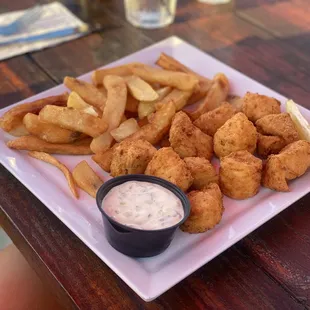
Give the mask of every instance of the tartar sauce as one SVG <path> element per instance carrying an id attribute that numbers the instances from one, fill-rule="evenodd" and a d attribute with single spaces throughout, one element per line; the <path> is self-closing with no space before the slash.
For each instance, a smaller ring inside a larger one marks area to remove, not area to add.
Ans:
<path id="1" fill-rule="evenodd" d="M 184 216 L 184 212 L 182 204 L 179 198 L 167 189 L 159 185 L 153 183 L 137 181 L 128 181 L 120 185 L 114 187 L 104 198 L 102 203 L 102 207 L 107 215 L 108 215 L 116 221 L 124 225 L 135 228 L 145 230 L 155 230 L 173 226 L 174 225 L 181 221 Z"/>

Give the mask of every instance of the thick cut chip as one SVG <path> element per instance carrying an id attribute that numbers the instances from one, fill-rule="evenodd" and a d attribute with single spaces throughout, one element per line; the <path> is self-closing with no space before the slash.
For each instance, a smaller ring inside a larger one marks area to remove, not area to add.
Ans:
<path id="1" fill-rule="evenodd" d="M 126 102 L 127 98 L 127 89 L 126 84 L 123 78 L 116 76 L 106 76 L 104 79 L 104 86 L 106 87 L 108 95 L 105 108 L 103 112 L 102 119 L 104 122 L 108 124 L 108 130 L 94 139 L 91 144 L 91 148 L 95 154 L 96 153 L 103 152 L 110 148 L 113 141 L 113 137 L 110 133 L 113 129 L 117 128 L 120 124 L 125 111 Z"/>
<path id="2" fill-rule="evenodd" d="M 33 135 L 47 142 L 52 143 L 72 143 L 78 139 L 83 135 L 79 132 L 73 131 L 66 129 L 60 127 L 49 123 L 43 122 L 39 119 L 39 116 L 31 113 L 29 113 L 24 116 L 23 122 L 28 132 Z"/>
<path id="3" fill-rule="evenodd" d="M 176 111 L 178 111 L 182 109 L 187 103 L 192 93 L 191 91 L 185 91 L 177 89 L 173 89 L 170 93 L 161 100 L 155 104 L 156 111 L 157 110 L 158 110 L 163 106 L 169 102 L 173 102 L 176 108 Z"/>
<path id="4" fill-rule="evenodd" d="M 93 72 L 92 77 L 93 84 L 97 86 L 103 84 L 103 79 L 108 75 L 115 75 L 123 77 L 126 76 L 132 75 L 132 72 L 131 67 L 136 64 L 134 63 L 130 63 L 128 64 L 110 68 L 107 68 L 96 70 Z"/>
<path id="5" fill-rule="evenodd" d="M 156 91 L 146 82 L 140 78 L 136 76 L 130 76 L 125 79 L 128 87 L 129 91 L 133 97 L 140 101 L 153 101 L 157 99 L 158 99 L 158 95 Z"/>
<path id="6" fill-rule="evenodd" d="M 137 140 L 140 139 L 145 140 L 149 142 L 154 145 L 158 143 L 168 132 L 170 128 L 173 117 L 175 114 L 175 106 L 173 102 L 169 102 L 156 112 L 152 118 L 151 122 L 145 125 L 132 135 L 128 138 Z"/>
<path id="7" fill-rule="evenodd" d="M 127 93 L 127 100 L 125 110 L 128 112 L 130 112 L 133 113 L 136 117 L 136 113 L 138 112 L 139 101 L 135 98 L 129 93 Z"/>
<path id="8" fill-rule="evenodd" d="M 156 108 L 155 105 L 166 97 L 171 91 L 171 87 L 164 87 L 157 90 L 158 97 L 156 100 L 152 101 L 141 101 L 139 104 L 138 109 L 138 113 L 139 119 L 144 119 L 142 118 L 146 117 L 152 113 L 155 112 Z"/>
<path id="9" fill-rule="evenodd" d="M 218 107 L 226 100 L 229 90 L 229 82 L 227 78 L 224 74 L 220 73 L 215 76 L 211 87 L 204 101 L 198 105 L 197 109 L 194 111 L 189 113 L 190 117 L 194 120 L 195 120 L 199 117 L 206 112 L 210 111 Z"/>
<path id="10" fill-rule="evenodd" d="M 58 154 L 77 155 L 87 155 L 92 153 L 90 146 L 91 139 L 84 139 L 80 141 L 77 141 L 71 144 L 61 144 L 49 143 L 38 138 L 34 136 L 25 136 L 9 141 L 6 143 L 8 147 L 13 149 L 35 151 Z"/>
<path id="11" fill-rule="evenodd" d="M 39 114 L 39 120 L 50 123 L 66 129 L 81 132 L 86 134 L 92 137 L 96 137 L 105 132 L 108 128 L 108 124 L 103 120 L 76 109 L 64 107 L 60 107 L 54 106 L 49 105 L 44 107 Z"/>
<path id="12" fill-rule="evenodd" d="M 134 118 L 131 118 L 121 123 L 119 127 L 111 131 L 110 133 L 114 139 L 118 142 L 120 142 L 139 130 L 140 128 L 137 122 Z"/>
<path id="13" fill-rule="evenodd" d="M 19 127 L 23 124 L 23 120 L 24 116 L 28 113 L 32 113 L 37 114 L 43 108 L 47 105 L 52 105 L 65 106 L 68 96 L 68 92 L 60 95 L 48 97 L 31 102 L 18 105 L 18 106 L 14 107 L 5 113 L 0 119 L 0 126 L 4 131 L 9 132 Z"/>
<path id="14" fill-rule="evenodd" d="M 85 112 L 89 114 L 97 117 L 102 114 L 102 111 L 88 104 L 75 92 L 71 92 L 68 99 L 67 103 L 67 107 L 73 108 L 84 111 Z"/>
<path id="15" fill-rule="evenodd" d="M 76 92 L 80 97 L 88 103 L 95 107 L 103 110 L 105 105 L 106 99 L 104 92 L 102 92 L 97 88 L 93 85 L 84 81 L 80 80 L 70 77 L 65 77 L 64 81 L 64 85 L 72 91 Z"/>
<path id="16" fill-rule="evenodd" d="M 204 97 L 205 97 L 210 88 L 212 84 L 212 81 L 198 74 L 178 61 L 172 57 L 164 53 L 161 53 L 161 54 L 157 61 L 156 60 L 156 64 L 164 69 L 172 71 L 177 71 L 186 73 L 194 75 L 199 79 L 199 88 L 195 89 L 187 104 L 192 104 L 198 101 Z"/>
<path id="17" fill-rule="evenodd" d="M 100 178 L 93 170 L 85 160 L 81 162 L 73 169 L 72 173 L 73 177 L 73 178 L 77 185 L 77 186 L 83 190 L 91 196 L 95 198 L 98 190 L 104 182 L 100 179 Z"/>
<path id="18" fill-rule="evenodd" d="M 60 170 L 64 175 L 67 180 L 68 184 L 69 187 L 73 195 L 77 198 L 79 198 L 78 192 L 77 192 L 74 180 L 71 173 L 67 167 L 56 159 L 56 158 L 51 155 L 44 152 L 43 152 L 32 151 L 27 154 L 32 157 L 40 160 L 50 164 L 54 166 Z"/>
<path id="19" fill-rule="evenodd" d="M 170 86 L 182 90 L 188 91 L 192 91 L 196 88 L 199 88 L 199 82 L 198 78 L 194 75 L 181 72 L 179 72 L 164 70 L 145 65 L 141 65 L 137 66 L 133 66 L 132 70 L 133 74 L 138 76 L 147 82 L 152 83 L 157 83 L 164 86 Z"/>

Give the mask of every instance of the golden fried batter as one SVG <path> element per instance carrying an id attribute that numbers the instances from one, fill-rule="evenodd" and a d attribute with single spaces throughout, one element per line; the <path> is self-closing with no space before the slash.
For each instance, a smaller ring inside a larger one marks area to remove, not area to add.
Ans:
<path id="1" fill-rule="evenodd" d="M 258 120 L 255 124 L 258 132 L 264 135 L 269 135 L 282 137 L 285 140 L 286 144 L 292 143 L 293 142 L 299 140 L 299 136 L 295 126 L 289 114 L 287 113 L 283 113 L 277 114 L 268 115 Z"/>
<path id="2" fill-rule="evenodd" d="M 257 132 L 255 126 L 247 118 L 243 113 L 239 112 L 231 118 L 221 127 L 217 131 L 214 136 L 214 151 L 217 156 L 220 157 L 228 155 L 232 152 L 235 152 L 241 150 L 246 150 L 253 154 L 256 148 L 257 136 Z"/>
<path id="3" fill-rule="evenodd" d="M 233 116 L 236 112 L 235 108 L 230 104 L 226 102 L 225 102 L 217 108 L 200 116 L 193 124 L 202 130 L 202 132 L 211 136 L 214 136 L 215 132 L 229 119 Z"/>
<path id="4" fill-rule="evenodd" d="M 148 142 L 144 140 L 138 140 L 125 140 L 118 144 L 113 151 L 113 155 L 111 163 L 111 176 L 115 177 L 120 175 L 135 174 L 143 174 L 148 164 L 156 152 L 156 148 Z"/>
<path id="5" fill-rule="evenodd" d="M 222 215 L 224 211 L 222 195 L 218 185 L 215 183 L 213 183 L 199 191 L 191 191 L 188 195 L 191 207 L 190 215 L 186 221 L 182 224 L 180 228 L 184 231 L 190 233 L 202 233 L 214 227 L 221 221 Z"/>
<path id="6" fill-rule="evenodd" d="M 280 112 L 280 102 L 274 98 L 263 95 L 247 92 L 243 99 L 242 111 L 248 118 L 250 121 L 255 122 L 259 119 L 267 115 L 272 114 L 279 114 Z"/>
<path id="7" fill-rule="evenodd" d="M 257 140 L 257 152 L 260 156 L 265 157 L 266 157 L 271 154 L 277 154 L 286 144 L 284 139 L 278 136 L 269 136 L 258 133 Z"/>
<path id="8" fill-rule="evenodd" d="M 262 181 L 262 185 L 271 189 L 279 191 L 290 191 L 286 180 L 291 180 L 299 177 L 305 173 L 310 166 L 310 143 L 304 140 L 299 140 L 288 145 L 277 155 L 270 155 L 267 160 L 264 168 Z"/>
<path id="9" fill-rule="evenodd" d="M 192 123 L 190 119 L 184 112 L 180 111 L 175 116 L 172 122 L 169 139 L 171 146 L 174 150 L 181 158 L 198 156 L 199 157 L 203 157 L 210 160 L 213 154 L 213 141 L 212 137 L 208 136 L 195 126 Z"/>
<path id="10" fill-rule="evenodd" d="M 199 157 L 188 157 L 184 159 L 184 160 L 192 175 L 194 179 L 192 187 L 194 189 L 198 189 L 198 190 L 203 188 L 211 183 L 218 183 L 218 176 L 214 167 L 213 166 L 207 159 Z"/>
<path id="11" fill-rule="evenodd" d="M 236 199 L 244 199 L 249 198 L 257 194 L 259 190 L 261 180 L 262 170 L 262 161 L 251 154 L 247 151 L 238 151 L 231 154 L 222 158 L 220 164 L 220 170 L 219 177 L 220 187 L 224 195 Z"/>
<path id="12" fill-rule="evenodd" d="M 176 185 L 185 191 L 192 185 L 193 178 L 190 172 L 185 163 L 174 150 L 170 147 L 166 147 L 158 150 L 152 159 L 149 163 L 146 169 L 145 174 L 154 176 L 162 178 Z"/>

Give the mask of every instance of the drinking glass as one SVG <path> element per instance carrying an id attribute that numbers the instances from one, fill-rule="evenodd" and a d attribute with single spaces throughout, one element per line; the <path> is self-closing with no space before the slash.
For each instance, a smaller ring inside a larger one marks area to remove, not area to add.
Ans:
<path id="1" fill-rule="evenodd" d="M 150 29 L 159 28 L 166 26 L 170 24 L 174 21 L 176 8 L 177 0 L 124 0 L 126 19 L 132 24 L 137 27 Z"/>

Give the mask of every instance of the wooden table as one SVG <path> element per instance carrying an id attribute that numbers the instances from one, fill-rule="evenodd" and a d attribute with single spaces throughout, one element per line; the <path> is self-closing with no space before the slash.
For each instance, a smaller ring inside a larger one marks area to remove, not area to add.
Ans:
<path id="1" fill-rule="evenodd" d="M 302 309 L 310 307 L 310 195 L 305 197 L 245 238 L 151 303 L 145 303 L 94 254 L 33 195 L 4 168 L 0 165 L 0 223 L 29 262 L 43 280 L 67 308 L 94 309 Z M 167 28 L 149 31 L 134 28 L 125 21 L 122 0 L 76 1 L 65 0 L 65 4 L 83 19 L 91 23 L 94 32 L 86 37 L 45 50 L 16 57 L 0 63 L 0 108 L 61 83 L 65 75 L 77 76 L 136 51 L 171 35 L 177 35 L 229 65 L 254 79 L 310 108 L 310 13 L 309 0 L 233 0 L 231 4 L 220 6 L 210 6 L 191 0 L 180 0 L 175 23 Z M 0 12 L 21 9 L 34 4 L 36 0 L 0 0 Z"/>

